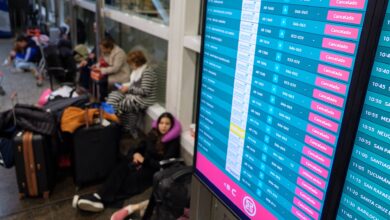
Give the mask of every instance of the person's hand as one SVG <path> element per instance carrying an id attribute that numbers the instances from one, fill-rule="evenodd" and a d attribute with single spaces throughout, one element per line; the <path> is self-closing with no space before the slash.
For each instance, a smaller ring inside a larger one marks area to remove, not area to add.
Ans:
<path id="1" fill-rule="evenodd" d="M 79 64 L 80 67 L 83 67 L 87 65 L 88 64 L 87 60 L 82 60 Z"/>
<path id="2" fill-rule="evenodd" d="M 97 69 L 96 71 L 96 69 L 92 71 L 91 72 L 90 76 L 93 80 L 98 81 L 100 80 L 102 76 L 101 72 Z"/>
<path id="3" fill-rule="evenodd" d="M 135 153 L 133 156 L 133 163 L 136 164 L 142 164 L 144 161 L 144 157 L 139 153 Z"/>
<path id="4" fill-rule="evenodd" d="M 119 90 L 122 94 L 123 92 L 123 94 L 128 92 L 129 88 L 128 86 L 122 86 Z"/>

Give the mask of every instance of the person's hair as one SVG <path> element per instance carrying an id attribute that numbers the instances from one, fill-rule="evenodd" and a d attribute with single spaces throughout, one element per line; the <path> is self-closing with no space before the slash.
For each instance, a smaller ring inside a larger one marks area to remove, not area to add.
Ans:
<path id="1" fill-rule="evenodd" d="M 143 65 L 147 62 L 147 60 L 144 54 L 141 50 L 137 50 L 133 51 L 130 51 L 127 56 L 127 61 L 130 65 L 131 63 L 135 64 L 136 67 L 139 67 Z"/>
<path id="2" fill-rule="evenodd" d="M 174 117 L 171 113 L 167 112 L 163 112 L 165 113 L 162 113 L 159 117 L 157 121 L 157 125 L 161 122 L 162 118 L 169 118 L 170 122 L 171 120 L 171 126 L 170 128 L 171 130 L 174 125 Z M 159 132 L 160 134 L 160 131 Z"/>
<path id="3" fill-rule="evenodd" d="M 162 118 L 168 118 L 170 120 L 171 124 L 171 126 L 168 132 L 173 128 L 175 122 L 174 117 L 171 113 L 167 112 L 163 112 L 159 117 L 157 121 L 157 125 L 156 130 L 158 138 L 157 139 L 156 145 L 156 149 L 159 154 L 163 154 L 165 150 L 165 148 L 161 140 L 163 136 L 160 131 L 159 128 L 159 123 L 161 122 Z"/>
<path id="4" fill-rule="evenodd" d="M 28 37 L 24 35 L 20 35 L 16 38 L 16 42 L 24 42 L 22 41 L 27 42 L 28 42 Z"/>
<path id="5" fill-rule="evenodd" d="M 100 43 L 100 45 L 104 47 L 105 48 L 109 49 L 113 49 L 114 48 L 114 44 L 115 44 L 113 39 L 108 37 L 104 38 Z"/>

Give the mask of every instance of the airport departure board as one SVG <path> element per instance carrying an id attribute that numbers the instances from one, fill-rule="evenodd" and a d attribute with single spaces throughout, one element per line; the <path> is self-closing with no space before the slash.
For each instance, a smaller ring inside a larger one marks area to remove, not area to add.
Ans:
<path id="1" fill-rule="evenodd" d="M 207 0 L 203 38 L 203 47 L 198 119 L 198 130 L 196 140 L 196 175 L 220 198 L 241 218 L 262 219 L 320 219 L 323 207 L 342 122 L 367 7 L 368 0 Z"/>
<path id="2" fill-rule="evenodd" d="M 390 219 L 390 8 L 388 7 L 383 25 L 369 84 L 357 134 L 340 204 L 337 218 L 341 220 L 360 219 L 386 220 Z"/>

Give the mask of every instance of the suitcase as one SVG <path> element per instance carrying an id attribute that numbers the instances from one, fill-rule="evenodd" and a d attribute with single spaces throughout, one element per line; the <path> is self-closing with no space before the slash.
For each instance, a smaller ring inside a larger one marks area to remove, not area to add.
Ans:
<path id="1" fill-rule="evenodd" d="M 106 127 L 100 124 L 80 128 L 73 134 L 74 178 L 75 183 L 78 188 L 86 184 L 95 182 L 103 179 L 108 176 L 115 165 L 117 157 L 120 135 L 120 128 L 118 124 L 112 123 Z"/>
<path id="2" fill-rule="evenodd" d="M 17 181 L 18 185 L 20 198 L 43 196 L 46 200 L 49 196 L 49 194 L 55 183 L 55 166 L 53 162 L 53 156 L 51 153 L 51 139 L 45 136 L 27 131 L 23 132 L 19 132 L 14 139 L 15 147 L 15 160 Z"/>

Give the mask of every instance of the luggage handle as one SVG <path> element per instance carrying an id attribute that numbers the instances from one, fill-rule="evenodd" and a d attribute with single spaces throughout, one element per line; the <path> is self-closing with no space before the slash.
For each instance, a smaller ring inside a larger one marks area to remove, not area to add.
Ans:
<path id="1" fill-rule="evenodd" d="M 15 127 L 17 123 L 16 122 L 16 116 L 15 107 L 18 102 L 19 102 L 18 97 L 18 96 L 17 92 L 13 92 L 10 97 L 12 104 L 12 112 L 14 121 L 14 125 Z"/>
<path id="2" fill-rule="evenodd" d="M 86 124 L 86 128 L 89 128 L 90 124 L 89 125 L 88 114 L 89 109 L 92 104 L 93 103 L 88 103 L 85 105 L 86 109 L 85 107 L 85 112 L 84 116 Z M 99 105 L 98 111 L 99 115 L 99 124 L 103 125 L 103 110 L 101 106 Z M 91 118 L 94 119 L 94 118 L 95 117 Z"/>

